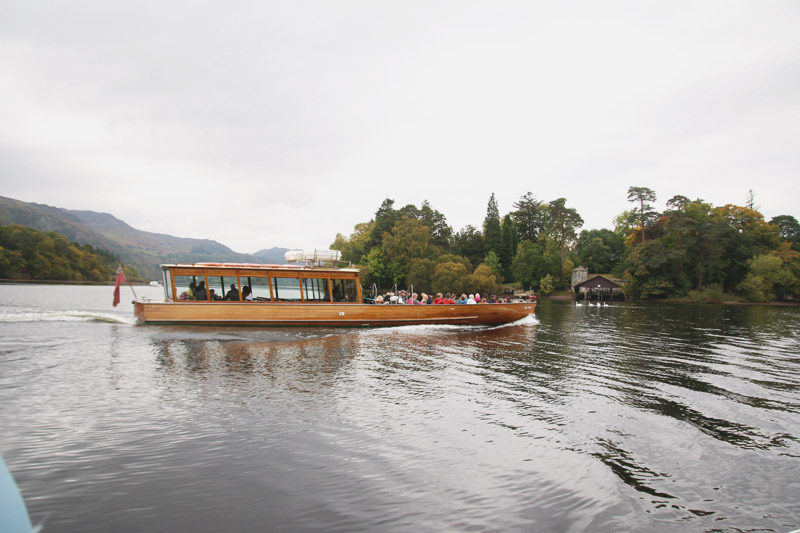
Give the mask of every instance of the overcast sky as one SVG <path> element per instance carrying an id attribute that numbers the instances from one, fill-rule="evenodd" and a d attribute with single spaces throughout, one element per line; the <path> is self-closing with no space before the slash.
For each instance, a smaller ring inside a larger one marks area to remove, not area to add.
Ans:
<path id="1" fill-rule="evenodd" d="M 564 196 L 585 220 L 585 229 L 613 227 L 613 217 L 631 206 L 625 198 L 629 185 L 649 187 L 658 193 L 657 210 L 676 193 L 717 204 L 744 204 L 750 188 L 767 219 L 784 213 L 800 218 L 800 1 L 522 2 L 408 1 L 145 1 L 141 2 L 4 0 L 0 6 L 0 195 L 27 201 L 110 213 L 139 229 L 184 237 L 211 238 L 246 254 L 268 247 L 327 248 L 338 231 L 348 236 L 356 223 L 370 220 L 385 197 L 394 198 L 396 207 L 428 200 L 457 231 L 469 223 L 480 228 L 491 193 L 495 193 L 502 216 L 529 190 L 545 202 Z"/>

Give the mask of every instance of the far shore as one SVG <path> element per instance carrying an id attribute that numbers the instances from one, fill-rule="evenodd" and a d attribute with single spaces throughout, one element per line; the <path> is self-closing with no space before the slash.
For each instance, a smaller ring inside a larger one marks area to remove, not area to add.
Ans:
<path id="1" fill-rule="evenodd" d="M 101 281 L 97 282 L 93 281 L 56 280 L 41 280 L 19 279 L 4 279 L 0 278 L 0 284 L 40 284 L 63 285 L 109 286 L 115 286 L 115 281 Z M 149 282 L 137 281 L 125 282 L 132 285 L 137 286 L 149 286 Z"/>

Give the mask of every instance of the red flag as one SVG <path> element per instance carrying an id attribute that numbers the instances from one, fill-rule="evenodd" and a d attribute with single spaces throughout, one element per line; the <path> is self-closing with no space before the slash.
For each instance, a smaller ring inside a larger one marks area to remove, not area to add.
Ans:
<path id="1" fill-rule="evenodd" d="M 117 270 L 115 284 L 115 288 L 113 300 L 113 306 L 115 307 L 119 304 L 120 300 L 120 285 L 126 281 L 121 265 L 119 265 Z"/>

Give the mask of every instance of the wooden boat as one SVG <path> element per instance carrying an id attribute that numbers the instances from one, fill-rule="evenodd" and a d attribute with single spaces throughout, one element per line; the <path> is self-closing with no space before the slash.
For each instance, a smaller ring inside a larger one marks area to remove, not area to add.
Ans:
<path id="1" fill-rule="evenodd" d="M 164 302 L 138 298 L 134 303 L 134 314 L 139 324 L 184 324 L 262 326 L 320 326 L 371 327 L 427 324 L 498 325 L 516 321 L 534 313 L 536 301 L 507 303 L 467 305 L 461 304 L 421 305 L 364 303 L 358 269 L 309 266 L 218 263 L 162 264 Z"/>

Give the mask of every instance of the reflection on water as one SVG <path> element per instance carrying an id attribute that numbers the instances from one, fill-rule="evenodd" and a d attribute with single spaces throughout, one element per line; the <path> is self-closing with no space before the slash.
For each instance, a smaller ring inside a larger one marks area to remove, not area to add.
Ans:
<path id="1" fill-rule="evenodd" d="M 248 529 L 352 531 L 356 530 L 693 531 L 790 530 L 800 526 L 796 476 L 800 449 L 800 311 L 794 308 L 614 304 L 601 308 L 542 301 L 535 320 L 498 328 L 416 326 L 372 330 L 140 327 L 99 321 L 3 321 L 0 307 L 0 449 L 26 497 L 34 522 L 45 521 L 45 531 L 237 530 Z M 30 301 L 25 312 L 37 313 Z"/>

